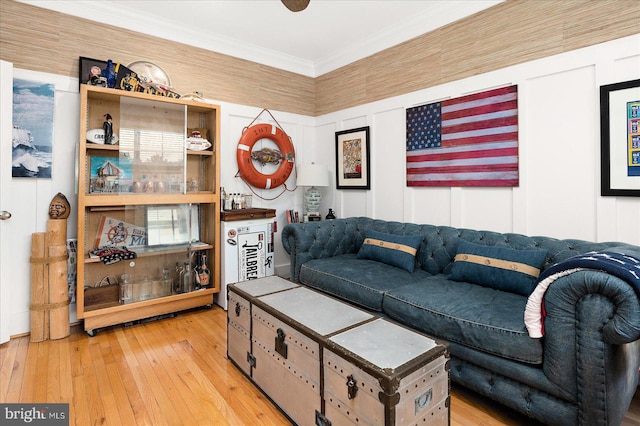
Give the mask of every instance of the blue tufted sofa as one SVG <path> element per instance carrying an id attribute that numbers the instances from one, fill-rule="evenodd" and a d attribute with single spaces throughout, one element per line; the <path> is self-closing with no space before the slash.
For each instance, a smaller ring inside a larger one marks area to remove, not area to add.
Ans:
<path id="1" fill-rule="evenodd" d="M 448 342 L 451 353 L 451 379 L 460 384 L 544 423 L 554 425 L 617 425 L 622 421 L 637 387 L 640 362 L 640 305 L 633 288 L 620 278 L 597 270 L 581 270 L 558 279 L 548 288 L 545 298 L 544 338 L 529 338 L 523 317 L 528 297 L 474 284 L 449 280 L 448 275 L 460 240 L 515 249 L 547 249 L 547 254 L 542 269 L 576 255 L 592 251 L 624 252 L 640 259 L 640 247 L 616 243 L 598 243 L 576 240 L 567 240 L 437 226 L 386 221 L 358 217 L 318 222 L 290 224 L 282 230 L 282 242 L 290 257 L 291 279 L 387 317 L 427 334 Z M 423 236 L 415 258 L 414 273 L 384 263 L 356 257 L 368 229 L 390 234 Z"/>

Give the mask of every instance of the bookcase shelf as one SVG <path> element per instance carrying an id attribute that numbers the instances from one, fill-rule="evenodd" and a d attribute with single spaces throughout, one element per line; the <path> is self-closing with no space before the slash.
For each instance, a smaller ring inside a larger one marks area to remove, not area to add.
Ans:
<path id="1" fill-rule="evenodd" d="M 98 328 L 166 314 L 200 306 L 210 306 L 220 287 L 219 276 L 220 261 L 219 174 L 220 108 L 216 105 L 85 85 L 81 85 L 80 138 L 78 145 L 78 217 L 77 314 L 90 336 Z M 192 291 L 186 291 L 177 285 L 180 267 L 192 267 L 205 254 L 210 274 L 209 284 L 200 288 L 195 283 Z M 107 113 L 111 116 L 113 132 L 118 136 L 118 144 L 90 143 L 85 137 L 88 131 L 102 128 Z M 206 129 L 211 148 L 201 151 L 185 149 L 186 141 L 193 128 Z M 125 281 L 133 287 L 134 301 L 121 297 L 120 288 Z M 105 246 L 116 249 L 113 259 L 91 251 Z M 125 255 L 118 252 L 123 246 Z"/>

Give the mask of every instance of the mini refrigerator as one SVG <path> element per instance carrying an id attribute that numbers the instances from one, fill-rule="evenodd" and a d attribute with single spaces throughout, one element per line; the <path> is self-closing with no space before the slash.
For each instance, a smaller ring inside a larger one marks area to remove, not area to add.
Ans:
<path id="1" fill-rule="evenodd" d="M 227 310 L 227 285 L 235 283 L 274 275 L 274 218 L 260 218 L 243 220 L 221 221 L 221 284 L 220 292 L 215 295 L 214 299 L 217 304 Z"/>

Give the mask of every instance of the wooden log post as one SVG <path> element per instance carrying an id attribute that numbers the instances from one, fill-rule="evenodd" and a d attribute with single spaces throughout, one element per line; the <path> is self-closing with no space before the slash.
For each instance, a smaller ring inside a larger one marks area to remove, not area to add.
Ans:
<path id="1" fill-rule="evenodd" d="M 68 266 L 67 262 L 68 256 L 66 243 L 67 227 L 67 220 L 54 219 L 50 219 L 47 223 L 49 270 L 48 278 L 49 294 L 49 319 L 50 332 L 49 334 L 51 339 L 60 339 L 69 336 L 70 332 L 69 315 L 68 278 Z"/>
<path id="2" fill-rule="evenodd" d="M 48 291 L 48 269 L 46 263 L 47 237 L 47 233 L 32 233 L 31 260 L 31 295 L 30 318 L 30 336 L 31 342 L 40 342 L 49 339 L 49 316 L 46 307 L 49 298 Z"/>

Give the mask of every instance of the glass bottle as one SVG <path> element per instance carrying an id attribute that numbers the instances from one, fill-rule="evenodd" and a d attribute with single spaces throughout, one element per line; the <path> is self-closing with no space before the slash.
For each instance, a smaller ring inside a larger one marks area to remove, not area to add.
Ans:
<path id="1" fill-rule="evenodd" d="M 332 209 L 329 209 L 329 211 L 326 217 L 327 220 L 336 219 L 336 217 Z"/>
<path id="2" fill-rule="evenodd" d="M 224 187 L 221 187 L 221 191 L 220 195 L 221 201 L 220 199 L 221 206 L 221 210 L 227 210 L 226 207 L 226 203 L 227 195 L 225 190 Z"/>
<path id="3" fill-rule="evenodd" d="M 161 284 L 161 292 L 162 296 L 166 296 L 171 294 L 172 293 L 173 281 L 170 276 L 170 272 L 168 268 L 165 268 L 161 271 L 163 272 L 163 276 Z"/>
<path id="4" fill-rule="evenodd" d="M 114 65 L 112 60 L 110 58 L 107 62 L 106 68 L 103 71 L 103 77 L 105 77 L 107 82 L 107 87 L 111 88 L 115 88 L 116 84 L 116 74 Z M 105 143 L 109 143 L 106 140 Z"/>
<path id="5" fill-rule="evenodd" d="M 181 277 L 181 292 L 186 293 L 193 291 L 193 280 L 190 262 L 184 262 L 184 266 L 183 271 Z"/>
<path id="6" fill-rule="evenodd" d="M 142 301 L 151 299 L 152 295 L 152 281 L 145 275 L 139 283 L 137 284 L 138 288 L 138 300 Z"/>
<path id="7" fill-rule="evenodd" d="M 133 287 L 130 281 L 131 276 L 128 274 L 123 274 L 121 277 L 121 281 L 119 291 L 120 289 L 120 298 L 119 300 L 121 304 L 127 304 L 133 302 Z"/>
<path id="8" fill-rule="evenodd" d="M 175 270 L 175 276 L 173 292 L 176 293 L 181 293 L 182 291 L 182 277 L 184 270 L 182 266 L 177 262 L 176 261 Z"/>
<path id="9" fill-rule="evenodd" d="M 196 257 L 196 261 L 193 270 L 194 279 L 195 283 L 195 289 L 197 289 L 201 288 L 200 281 L 201 256 L 201 252 L 197 252 L 195 253 Z"/>
<path id="10" fill-rule="evenodd" d="M 198 272 L 199 280 L 199 284 L 201 288 L 206 288 L 210 286 L 210 271 L 206 263 L 207 257 L 205 253 L 202 253 Z"/>

